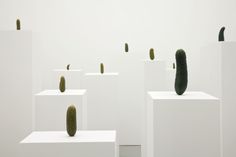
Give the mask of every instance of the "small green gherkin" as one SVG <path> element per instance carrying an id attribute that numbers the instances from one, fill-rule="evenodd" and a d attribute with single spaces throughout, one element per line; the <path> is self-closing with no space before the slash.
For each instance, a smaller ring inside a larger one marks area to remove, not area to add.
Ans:
<path id="1" fill-rule="evenodd" d="M 19 19 L 17 19 L 16 22 L 16 28 L 17 30 L 21 30 L 21 24 Z"/>
<path id="2" fill-rule="evenodd" d="M 225 27 L 222 27 L 220 30 L 218 37 L 218 41 L 224 41 L 225 40 L 224 37 L 224 33 Z"/>
<path id="3" fill-rule="evenodd" d="M 104 72 L 104 64 L 102 62 L 100 65 L 100 73 L 103 74 Z"/>
<path id="4" fill-rule="evenodd" d="M 177 67 L 176 71 L 175 86 L 175 90 L 178 95 L 182 95 L 185 91 L 187 89 L 188 79 L 188 73 L 187 68 L 186 55 L 184 50 L 180 49 L 178 50 L 177 50 L 176 54 L 175 58 L 176 56 L 176 63 Z"/>
<path id="5" fill-rule="evenodd" d="M 128 43 L 125 43 L 125 52 L 128 52 L 129 50 L 129 48 Z"/>
<path id="6" fill-rule="evenodd" d="M 152 47 L 149 52 L 150 59 L 153 60 L 155 59 L 154 49 Z"/>
<path id="7" fill-rule="evenodd" d="M 68 70 L 70 70 L 70 64 L 68 64 L 66 68 Z"/>
<path id="8" fill-rule="evenodd" d="M 76 112 L 76 107 L 73 105 L 72 105 L 68 107 L 67 111 L 66 120 L 66 124 L 67 132 L 69 136 L 74 136 L 76 134 L 77 128 Z"/>
<path id="9" fill-rule="evenodd" d="M 65 83 L 66 83 L 64 76 L 61 76 L 59 86 L 59 90 L 62 92 L 64 92 L 66 88 L 65 85 L 66 87 Z"/>

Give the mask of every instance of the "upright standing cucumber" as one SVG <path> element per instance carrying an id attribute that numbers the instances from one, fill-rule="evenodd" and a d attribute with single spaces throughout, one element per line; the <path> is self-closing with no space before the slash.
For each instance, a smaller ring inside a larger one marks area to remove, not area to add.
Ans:
<path id="1" fill-rule="evenodd" d="M 17 19 L 16 22 L 16 28 L 17 30 L 21 30 L 21 24 L 19 19 Z"/>
<path id="2" fill-rule="evenodd" d="M 176 71 L 175 86 L 175 90 L 178 95 L 182 95 L 185 91 L 187 87 L 188 81 L 188 75 L 187 68 L 186 55 L 184 50 L 180 49 L 178 50 L 177 51 L 175 56 L 176 58 L 176 64 L 177 68 Z"/>
<path id="3" fill-rule="evenodd" d="M 175 68 L 175 64 L 174 62 L 172 67 L 173 67 L 174 70 Z"/>
<path id="4" fill-rule="evenodd" d="M 218 37 L 218 41 L 224 41 L 225 40 L 224 37 L 224 33 L 225 27 L 222 27 L 220 30 Z"/>
<path id="5" fill-rule="evenodd" d="M 128 43 L 125 43 L 125 52 L 128 52 L 129 50 Z"/>
<path id="6" fill-rule="evenodd" d="M 76 133 L 77 129 L 76 114 L 76 109 L 74 105 L 72 105 L 68 107 L 67 111 L 66 120 L 66 124 L 67 132 L 69 135 L 70 136 L 74 136 Z"/>
<path id="7" fill-rule="evenodd" d="M 100 73 L 103 74 L 104 72 L 104 66 L 102 62 L 100 65 Z"/>
<path id="8" fill-rule="evenodd" d="M 70 70 L 70 64 L 68 64 L 66 68 L 68 69 L 66 70 Z"/>
<path id="9" fill-rule="evenodd" d="M 65 79 L 64 76 L 61 76 L 59 86 L 59 90 L 62 92 L 64 92 L 66 88 L 65 85 L 66 81 L 65 83 Z"/>
<path id="10" fill-rule="evenodd" d="M 154 49 L 152 47 L 149 52 L 150 59 L 153 60 L 155 59 Z"/>

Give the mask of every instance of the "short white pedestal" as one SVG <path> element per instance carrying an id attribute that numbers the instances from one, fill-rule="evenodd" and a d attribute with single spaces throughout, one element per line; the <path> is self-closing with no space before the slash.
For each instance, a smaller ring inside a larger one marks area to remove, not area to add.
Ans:
<path id="1" fill-rule="evenodd" d="M 166 75 L 166 62 L 161 60 L 148 60 L 144 61 L 144 78 L 145 90 L 148 91 L 165 91 L 167 90 Z"/>
<path id="2" fill-rule="evenodd" d="M 201 81 L 202 85 L 202 89 L 207 92 L 219 97 L 222 101 L 222 123 L 223 143 L 222 148 L 223 146 L 223 157 L 236 157 L 236 151 L 235 147 L 236 143 L 236 125 L 235 121 L 236 117 L 236 95 L 235 97 L 236 85 L 235 81 L 236 79 L 236 72 L 233 67 L 236 67 L 235 57 L 236 59 L 236 42 L 220 42 L 218 43 L 209 44 L 203 48 L 201 52 L 202 56 L 201 55 L 202 61 L 201 62 L 202 67 L 200 67 L 202 75 Z"/>
<path id="3" fill-rule="evenodd" d="M 170 68 L 168 68 L 167 71 L 167 90 L 170 91 L 175 91 L 174 87 L 175 83 L 175 81 L 176 69 Z"/>
<path id="4" fill-rule="evenodd" d="M 63 76 L 65 77 L 66 81 L 66 85 L 67 89 L 80 89 L 82 88 L 83 72 L 82 70 L 76 69 L 69 69 L 71 70 L 63 69 L 56 69 L 52 71 L 52 89 L 58 89 L 59 85 L 60 77 Z"/>
<path id="5" fill-rule="evenodd" d="M 67 133 L 63 131 L 64 132 L 34 132 L 32 133 L 22 141 L 20 145 L 22 149 L 21 155 L 25 157 L 118 157 L 118 153 L 116 137 L 116 131 L 78 131 L 74 137 L 69 137 Z"/>
<path id="6" fill-rule="evenodd" d="M 0 97 L 0 121 L 1 125 L 0 130 L 1 130 L 0 139 L 0 157 L 18 157 L 18 142 L 32 131 L 32 31 L 0 31 L 0 67 L 1 75 L 0 80 L 1 84 Z"/>
<path id="7" fill-rule="evenodd" d="M 174 92 L 148 92 L 147 117 L 147 157 L 216 157 L 220 157 L 220 101 L 216 98 L 201 92 L 187 92 L 183 95 L 179 96 Z"/>
<path id="8" fill-rule="evenodd" d="M 102 74 L 98 73 L 86 73 L 85 76 L 85 82 L 86 88 L 88 92 L 88 129 L 91 130 L 117 130 L 118 138 L 119 136 L 119 118 L 123 115 L 119 113 L 118 89 L 118 84 L 119 74 L 117 73 L 106 73 Z"/>
<path id="9" fill-rule="evenodd" d="M 66 128 L 66 114 L 68 106 L 72 104 L 76 106 L 77 112 L 77 125 L 79 130 L 81 129 L 83 130 L 87 128 L 87 97 L 86 90 L 67 90 L 63 93 L 62 93 L 58 90 L 47 90 L 35 95 L 35 130 L 40 131 L 64 131 Z"/>

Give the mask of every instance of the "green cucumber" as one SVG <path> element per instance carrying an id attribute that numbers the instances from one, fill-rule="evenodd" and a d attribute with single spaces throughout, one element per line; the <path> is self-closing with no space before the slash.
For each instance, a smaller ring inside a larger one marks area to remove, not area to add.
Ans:
<path id="1" fill-rule="evenodd" d="M 64 76 L 61 76 L 59 86 L 59 90 L 62 92 L 64 92 L 66 88 L 65 85 L 66 81 L 65 83 L 65 79 Z"/>
<path id="2" fill-rule="evenodd" d="M 100 65 L 100 73 L 103 74 L 104 72 L 104 66 L 102 62 Z"/>
<path id="3" fill-rule="evenodd" d="M 21 24 L 19 19 L 17 19 L 16 22 L 16 28 L 17 30 L 21 30 Z"/>
<path id="4" fill-rule="evenodd" d="M 224 41 L 225 40 L 224 37 L 224 33 L 225 27 L 222 27 L 220 30 L 218 37 L 218 41 Z"/>
<path id="5" fill-rule="evenodd" d="M 67 111 L 66 120 L 66 124 L 67 132 L 69 136 L 74 136 L 76 134 L 77 128 L 76 113 L 76 109 L 74 105 L 72 105 L 68 107 Z"/>
<path id="6" fill-rule="evenodd" d="M 128 43 L 125 43 L 125 52 L 128 52 L 129 50 L 129 48 Z"/>
<path id="7" fill-rule="evenodd" d="M 66 68 L 68 69 L 66 70 L 70 70 L 70 64 L 68 64 Z"/>
<path id="8" fill-rule="evenodd" d="M 175 90 L 178 95 L 182 95 L 185 91 L 187 89 L 188 79 L 188 73 L 187 68 L 186 55 L 184 50 L 180 49 L 178 50 L 177 51 L 175 56 L 176 58 L 176 63 L 177 67 L 176 71 L 175 86 Z"/>
<path id="9" fill-rule="evenodd" d="M 149 56 L 151 60 L 154 60 L 155 58 L 154 49 L 152 47 L 149 52 Z"/>

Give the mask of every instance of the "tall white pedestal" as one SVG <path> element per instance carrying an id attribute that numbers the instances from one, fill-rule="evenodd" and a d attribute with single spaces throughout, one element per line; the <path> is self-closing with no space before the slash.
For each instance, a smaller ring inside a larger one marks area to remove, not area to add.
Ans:
<path id="1" fill-rule="evenodd" d="M 121 57 L 119 67 L 118 67 L 120 79 L 118 89 L 119 87 L 119 94 L 121 113 L 122 117 L 121 118 L 121 126 L 122 130 L 120 131 L 122 135 L 123 136 L 119 137 L 121 146 L 122 145 L 141 145 L 142 143 L 142 136 L 143 130 L 142 132 L 144 121 L 144 113 L 143 111 L 145 103 L 144 102 L 144 83 L 143 85 L 144 79 L 144 67 L 143 62 L 144 61 L 137 57 L 136 51 L 132 51 L 132 46 L 130 49 L 131 51 L 127 53 L 123 52 Z"/>
<path id="2" fill-rule="evenodd" d="M 67 90 L 63 93 L 62 93 L 58 90 L 46 90 L 40 93 L 35 95 L 35 110 L 34 108 L 35 116 L 35 130 L 40 131 L 64 131 L 66 128 L 66 116 L 67 108 L 72 104 L 76 106 L 77 112 L 77 126 L 78 130 L 82 130 L 87 129 L 87 95 L 86 90 L 71 90 L 65 89 Z"/>
<path id="3" fill-rule="evenodd" d="M 91 130 L 117 130 L 117 133 L 118 137 L 122 136 L 119 131 L 121 130 L 120 125 L 120 118 L 123 114 L 120 114 L 120 109 L 118 95 L 118 84 L 119 74 L 117 73 L 106 73 L 102 74 L 98 73 L 86 73 L 85 76 L 85 82 L 86 88 L 88 92 L 88 129 Z"/>
<path id="4" fill-rule="evenodd" d="M 216 157 L 220 157 L 220 103 L 219 99 L 201 92 L 187 92 L 183 95 L 179 96 L 174 92 L 148 92 L 147 117 L 147 157 Z"/>
<path id="5" fill-rule="evenodd" d="M 222 145 L 223 149 L 223 157 L 235 157 L 236 155 L 235 143 L 236 139 L 236 121 L 235 123 L 236 115 L 236 95 L 235 97 L 236 85 L 235 81 L 236 79 L 236 71 L 233 69 L 236 65 L 235 59 L 236 57 L 236 42 L 221 42 L 219 43 L 215 43 L 209 44 L 202 49 L 201 54 L 202 61 L 201 66 L 202 64 L 201 70 L 202 76 L 201 80 L 202 86 L 201 86 L 203 90 L 221 98 L 222 106 L 222 123 L 223 141 Z"/>
<path id="6" fill-rule="evenodd" d="M 69 137 L 66 132 L 62 131 L 63 132 L 33 132 L 20 143 L 21 149 L 21 155 L 25 157 L 118 157 L 118 152 L 116 136 L 116 131 L 78 131 L 74 137 Z"/>
<path id="7" fill-rule="evenodd" d="M 1 130 L 0 139 L 0 156 L 5 157 L 5 156 L 12 157 L 18 157 L 19 150 L 18 147 L 18 142 L 29 133 L 31 132 L 32 128 L 32 35 L 31 31 L 0 31 L 0 67 L 1 75 L 0 80 L 1 84 L 0 97 L 0 121 L 1 125 L 0 130 Z"/>
<path id="8" fill-rule="evenodd" d="M 64 76 L 66 80 L 66 85 L 67 89 L 80 89 L 82 88 L 83 72 L 82 70 L 76 69 L 69 69 L 71 70 L 63 69 L 54 69 L 52 72 L 52 89 L 58 89 L 59 87 L 59 83 L 61 75 L 62 76 Z"/>
<path id="9" fill-rule="evenodd" d="M 166 62 L 161 60 L 148 60 L 144 61 L 144 78 L 145 90 L 148 91 L 165 91 L 167 90 L 166 69 Z"/>

